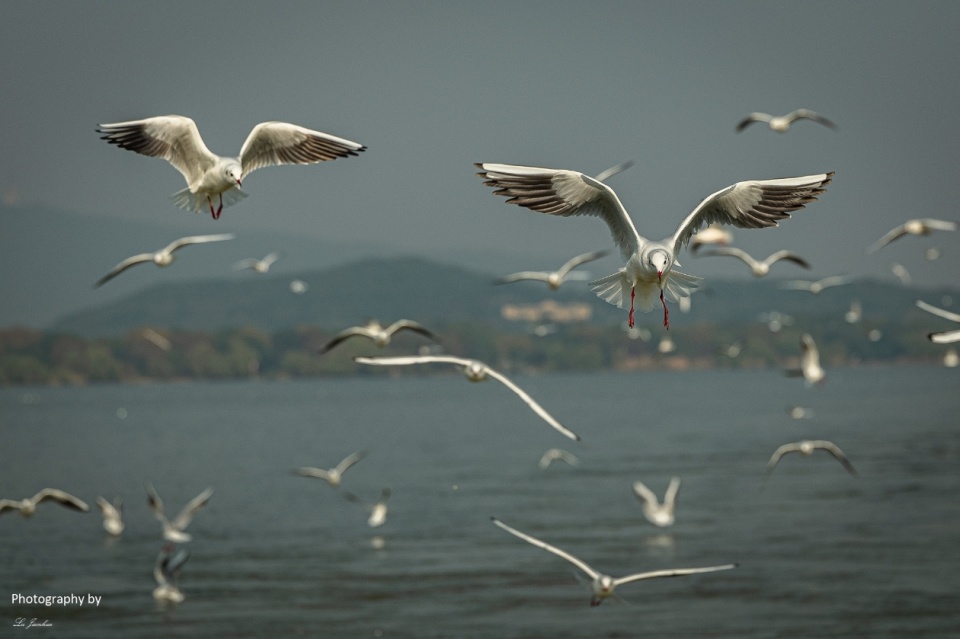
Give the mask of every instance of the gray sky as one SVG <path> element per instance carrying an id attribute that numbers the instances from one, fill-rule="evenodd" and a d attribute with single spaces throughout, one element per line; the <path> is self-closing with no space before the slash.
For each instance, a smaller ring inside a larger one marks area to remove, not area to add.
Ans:
<path id="1" fill-rule="evenodd" d="M 815 265 L 810 278 L 842 273 L 891 279 L 890 263 L 901 262 L 923 284 L 956 284 L 960 266 L 960 233 L 904 239 L 869 257 L 864 248 L 910 216 L 960 219 L 951 189 L 956 184 L 960 126 L 957 118 L 960 4 L 953 2 L 337 2 L 269 3 L 235 0 L 203 3 L 5 2 L 0 29 L 0 74 L 4 122 L 0 130 L 0 191 L 7 202 L 48 206 L 70 212 L 249 236 L 269 229 L 346 245 L 371 243 L 429 257 L 490 252 L 489 272 L 498 272 L 500 254 L 530 255 L 529 268 L 556 267 L 573 254 L 613 246 L 604 223 L 594 218 L 552 218 L 502 203 L 476 176 L 472 162 L 505 162 L 596 172 L 629 158 L 637 165 L 611 181 L 642 235 L 664 238 L 703 197 L 736 181 L 837 171 L 825 196 L 776 230 L 735 231 L 735 244 L 760 256 L 781 248 L 795 249 Z M 219 222 L 175 208 L 167 197 L 186 185 L 178 172 L 164 162 L 117 149 L 98 139 L 96 124 L 174 113 L 193 117 L 211 151 L 233 156 L 255 123 L 282 119 L 361 142 L 370 148 L 359 157 L 307 167 L 272 167 L 255 172 L 243 185 L 250 198 L 225 210 Z M 837 132 L 803 121 L 783 136 L 756 125 L 737 135 L 734 125 L 751 110 L 781 114 L 798 107 L 817 109 L 839 125 Z M 747 276 L 739 262 L 681 257 L 684 271 L 705 277 Z M 117 247 L 105 236 L 103 246 L 88 247 L 98 269 L 149 247 Z M 45 250 L 41 237 L 15 244 L 32 255 Z M 620 265 L 609 257 L 594 270 L 600 276 Z M 935 245 L 944 255 L 931 263 L 922 252 Z"/>

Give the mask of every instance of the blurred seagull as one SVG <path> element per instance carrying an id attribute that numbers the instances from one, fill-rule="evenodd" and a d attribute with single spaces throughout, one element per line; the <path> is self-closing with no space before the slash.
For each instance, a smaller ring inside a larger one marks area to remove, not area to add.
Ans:
<path id="1" fill-rule="evenodd" d="M 811 335 L 805 333 L 801 335 L 801 348 L 800 369 L 792 369 L 785 371 L 788 376 L 795 377 L 803 377 L 807 386 L 824 383 L 826 375 L 824 370 L 820 364 L 819 352 L 815 342 Z"/>
<path id="2" fill-rule="evenodd" d="M 561 424 L 524 391 L 505 376 L 484 363 L 476 360 L 447 356 L 412 356 L 408 357 L 383 357 L 379 358 L 355 357 L 354 361 L 362 364 L 384 366 L 398 366 L 435 363 L 446 363 L 461 367 L 463 373 L 469 381 L 480 382 L 492 378 L 498 381 L 515 393 L 537 414 L 552 427 L 570 439 L 579 441 L 580 437 Z"/>
<path id="3" fill-rule="evenodd" d="M 655 494 L 645 485 L 639 481 L 635 481 L 632 486 L 635 496 L 643 502 L 643 513 L 647 520 L 658 527 L 667 527 L 673 525 L 675 521 L 676 498 L 681 484 L 680 477 L 672 477 L 665 494 L 662 505 Z"/>
<path id="4" fill-rule="evenodd" d="M 358 451 L 348 456 L 338 463 L 335 467 L 328 470 L 310 467 L 303 467 L 297 470 L 296 474 L 303 476 L 317 478 L 325 480 L 330 486 L 336 488 L 341 484 L 343 473 L 367 455 L 366 451 Z"/>
<path id="5" fill-rule="evenodd" d="M 0 514 L 10 511 L 19 510 L 20 514 L 25 518 L 31 517 L 35 512 L 37 506 L 41 503 L 52 500 L 65 507 L 82 512 L 89 512 L 88 504 L 76 497 L 59 489 L 45 488 L 38 492 L 33 497 L 20 500 L 0 499 Z"/>
<path id="6" fill-rule="evenodd" d="M 900 280 L 901 284 L 907 286 L 912 283 L 912 277 L 906 267 L 901 264 L 895 262 L 891 264 L 891 272 Z"/>
<path id="7" fill-rule="evenodd" d="M 122 517 L 122 499 L 118 497 L 111 503 L 99 495 L 96 501 L 101 511 L 103 519 L 103 526 L 106 532 L 115 537 L 120 536 L 125 527 Z"/>
<path id="8" fill-rule="evenodd" d="M 930 313 L 945 319 L 958 323 L 960 323 L 960 314 L 943 309 L 930 304 L 922 300 L 916 300 L 915 303 L 917 307 Z"/>
<path id="9" fill-rule="evenodd" d="M 263 122 L 254 127 L 241 148 L 239 157 L 222 157 L 211 152 L 205 145 L 193 120 L 178 114 L 131 121 L 99 125 L 97 130 L 108 143 L 143 155 L 165 159 L 185 177 L 188 187 L 170 196 L 178 207 L 199 213 L 208 204 L 213 219 L 219 219 L 223 206 L 230 206 L 247 196 L 241 189 L 243 179 L 255 170 L 268 166 L 290 164 L 311 164 L 355 155 L 367 149 L 361 144 L 285 122 Z M 213 198 L 218 197 L 219 207 L 214 209 Z"/>
<path id="10" fill-rule="evenodd" d="M 696 253 L 702 246 L 706 245 L 715 244 L 723 246 L 729 245 L 732 241 L 733 235 L 731 231 L 720 224 L 714 223 L 696 233 L 690 240 L 690 249 L 691 253 Z"/>
<path id="11" fill-rule="evenodd" d="M 831 276 L 817 281 L 799 280 L 793 280 L 782 282 L 779 288 L 787 290 L 803 290 L 808 291 L 813 294 L 818 294 L 827 288 L 846 284 L 850 282 L 852 278 L 848 276 Z"/>
<path id="12" fill-rule="evenodd" d="M 836 129 L 836 125 L 831 121 L 818 113 L 808 109 L 798 109 L 786 115 L 782 116 L 774 116 L 766 113 L 758 112 L 753 112 L 739 122 L 735 131 L 740 132 L 750 125 L 756 122 L 767 123 L 770 129 L 779 133 L 785 133 L 790 127 L 793 122 L 799 119 L 807 119 L 821 124 L 830 128 Z"/>
<path id="13" fill-rule="evenodd" d="M 184 531 L 199 510 L 206 506 L 214 492 L 212 488 L 208 488 L 184 506 L 172 522 L 166 517 L 163 502 L 150 483 L 147 487 L 148 497 L 148 503 L 155 516 L 161 523 L 163 527 L 163 536 L 167 541 L 182 543 L 190 541 L 193 537 Z"/>
<path id="14" fill-rule="evenodd" d="M 551 448 L 542 455 L 538 463 L 538 467 L 543 470 L 549 467 L 553 461 L 559 460 L 564 462 L 571 466 L 577 466 L 579 463 L 579 459 L 571 453 L 562 449 L 556 448 Z"/>
<path id="15" fill-rule="evenodd" d="M 906 235 L 912 235 L 917 236 L 928 235 L 934 231 L 956 231 L 958 227 L 957 222 L 926 218 L 924 219 L 911 219 L 889 231 L 868 249 L 868 253 L 872 253 L 892 242 Z"/>
<path id="16" fill-rule="evenodd" d="M 590 289 L 606 301 L 622 308 L 628 295 L 630 300 L 629 327 L 634 326 L 634 302 L 638 292 L 642 311 L 652 311 L 658 291 L 664 314 L 664 326 L 669 330 L 669 316 L 664 295 L 672 301 L 687 296 L 698 287 L 700 279 L 674 270 L 680 250 L 701 227 L 711 223 L 722 223 L 744 228 L 776 227 L 779 220 L 790 217 L 789 212 L 800 209 L 820 195 L 832 178 L 833 172 L 801 177 L 739 182 L 708 196 L 681 223 L 673 235 L 660 241 L 651 241 L 640 235 L 613 189 L 601 182 L 577 171 L 499 164 L 477 164 L 485 184 L 496 189 L 493 193 L 509 198 L 507 202 L 547 214 L 561 216 L 594 215 L 606 222 L 626 264 L 618 272 L 590 283 Z"/>
<path id="17" fill-rule="evenodd" d="M 584 572 L 592 581 L 592 591 L 591 606 L 597 606 L 613 594 L 616 587 L 623 584 L 646 579 L 671 577 L 711 572 L 735 568 L 738 564 L 728 564 L 701 568 L 671 569 L 646 572 L 616 578 L 600 573 L 586 563 L 573 555 L 534 537 L 521 532 L 505 524 L 494 517 L 490 517 L 494 524 L 513 535 L 531 544 L 554 554 L 566 560 Z"/>
<path id="18" fill-rule="evenodd" d="M 574 268 L 588 262 L 599 259 L 608 255 L 610 251 L 596 251 L 579 255 L 569 260 L 557 270 L 552 272 L 527 271 L 514 273 L 496 280 L 494 284 L 503 284 L 526 280 L 545 281 L 551 290 L 558 289 Z"/>
<path id="19" fill-rule="evenodd" d="M 852 324 L 858 323 L 862 318 L 862 305 L 857 299 L 851 301 L 849 308 L 844 317 L 846 322 Z"/>
<path id="20" fill-rule="evenodd" d="M 215 234 L 208 235 L 181 237 L 155 253 L 145 253 L 132 256 L 119 263 L 106 275 L 96 282 L 95 287 L 99 287 L 131 267 L 142 263 L 153 262 L 159 267 L 169 266 L 174 260 L 174 252 L 181 248 L 189 245 L 229 240 L 234 238 L 234 234 Z"/>
<path id="21" fill-rule="evenodd" d="M 339 333 L 319 351 L 321 355 L 331 350 L 344 341 L 355 336 L 364 337 L 373 341 L 378 347 L 383 348 L 389 343 L 393 335 L 402 330 L 409 330 L 424 336 L 436 342 L 437 338 L 433 333 L 417 322 L 405 319 L 401 319 L 384 328 L 378 320 L 370 320 L 366 325 L 353 327 L 344 330 Z"/>
<path id="22" fill-rule="evenodd" d="M 153 596 L 159 603 L 180 603 L 186 598 L 176 584 L 179 572 L 189 557 L 189 551 L 184 548 L 176 549 L 172 543 L 164 543 L 155 563 L 154 576 L 157 586 L 153 591 Z"/>
<path id="23" fill-rule="evenodd" d="M 385 523 L 388 510 L 387 507 L 387 502 L 391 494 L 391 490 L 388 486 L 382 489 L 380 500 L 373 504 L 367 504 L 355 495 L 344 490 L 343 496 L 351 502 L 365 505 L 370 509 L 371 513 L 367 522 L 369 527 L 380 527 Z"/>
<path id="24" fill-rule="evenodd" d="M 279 253 L 273 252 L 264 257 L 263 259 L 249 258 L 239 261 L 234 266 L 234 270 L 243 270 L 248 269 L 260 274 L 268 272 L 273 263 L 279 259 Z"/>
<path id="25" fill-rule="evenodd" d="M 771 266 L 778 261 L 784 260 L 792 262 L 806 269 L 811 269 L 810 265 L 798 255 L 788 250 L 781 250 L 772 254 L 762 261 L 757 260 L 743 250 L 733 247 L 726 247 L 700 253 L 701 256 L 731 256 L 739 259 L 749 266 L 754 276 L 759 278 L 768 274 Z"/>
<path id="26" fill-rule="evenodd" d="M 927 303 L 921 300 L 916 300 L 916 306 L 930 313 L 954 322 L 960 323 L 960 314 L 954 313 Z M 948 344 L 960 341 L 960 329 L 956 329 L 948 331 L 929 333 L 928 338 L 931 342 L 941 344 Z"/>
<path id="27" fill-rule="evenodd" d="M 782 457 L 785 454 L 796 452 L 804 456 L 810 456 L 814 451 L 818 449 L 827 451 L 843 465 L 847 472 L 854 476 L 858 476 L 857 472 L 850 461 L 839 447 L 832 442 L 824 440 L 805 440 L 797 442 L 785 444 L 779 447 L 773 454 L 767 464 L 766 475 L 769 475 Z"/>

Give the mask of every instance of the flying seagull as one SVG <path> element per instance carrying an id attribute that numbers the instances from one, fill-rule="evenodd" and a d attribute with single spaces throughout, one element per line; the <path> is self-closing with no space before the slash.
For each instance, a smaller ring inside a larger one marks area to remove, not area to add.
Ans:
<path id="1" fill-rule="evenodd" d="M 561 424 L 524 391 L 505 376 L 484 363 L 477 360 L 448 356 L 410 356 L 408 357 L 383 357 L 379 358 L 363 357 L 355 357 L 354 361 L 362 364 L 384 366 L 398 366 L 435 363 L 443 363 L 452 364 L 461 368 L 463 373 L 469 381 L 480 382 L 492 378 L 498 381 L 515 393 L 536 413 L 551 426 L 562 434 L 571 439 L 579 441 L 580 437 Z"/>
<path id="2" fill-rule="evenodd" d="M 82 512 L 89 512 L 88 504 L 76 497 L 59 489 L 45 488 L 38 492 L 33 497 L 20 500 L 0 499 L 0 514 L 10 511 L 19 510 L 20 514 L 25 518 L 31 517 L 35 512 L 37 506 L 46 501 L 54 501 L 65 507 Z"/>
<path id="3" fill-rule="evenodd" d="M 743 250 L 733 247 L 724 247 L 699 253 L 699 255 L 706 256 L 731 256 L 739 259 L 749 266 L 754 276 L 758 277 L 762 277 L 768 274 L 771 266 L 776 262 L 782 260 L 789 261 L 799 265 L 807 269 L 811 268 L 809 264 L 797 254 L 787 250 L 781 250 L 772 254 L 762 261 L 757 260 Z"/>
<path id="4" fill-rule="evenodd" d="M 673 525 L 675 518 L 676 499 L 681 483 L 680 477 L 672 477 L 665 494 L 662 505 L 655 494 L 645 485 L 639 481 L 634 482 L 633 489 L 635 496 L 643 502 L 643 513 L 648 521 L 659 527 L 667 527 Z"/>
<path id="5" fill-rule="evenodd" d="M 279 259 L 279 253 L 273 252 L 264 257 L 263 259 L 249 258 L 239 261 L 234 266 L 234 270 L 244 270 L 248 269 L 260 274 L 268 272 L 273 263 Z"/>
<path id="6" fill-rule="evenodd" d="M 95 284 L 95 288 L 101 286 L 129 268 L 138 264 L 152 262 L 159 267 L 169 266 L 175 259 L 174 252 L 181 248 L 189 245 L 229 240 L 234 238 L 234 234 L 216 234 L 212 235 L 190 236 L 178 239 L 156 252 L 139 254 L 129 257 L 118 264 Z"/>
<path id="7" fill-rule="evenodd" d="M 793 377 L 803 377 L 807 386 L 824 383 L 826 375 L 824 369 L 821 367 L 819 353 L 817 346 L 811 335 L 805 333 L 801 335 L 801 351 L 800 368 L 787 370 L 786 375 Z"/>
<path id="8" fill-rule="evenodd" d="M 223 207 L 232 205 L 247 196 L 241 189 L 243 179 L 255 170 L 268 166 L 290 164 L 310 164 L 356 155 L 367 147 L 355 142 L 285 122 L 263 122 L 254 127 L 241 148 L 239 157 L 225 157 L 214 154 L 205 145 L 193 120 L 178 114 L 131 121 L 98 125 L 97 132 L 103 134 L 101 138 L 114 145 L 143 155 L 165 159 L 182 174 L 189 186 L 170 197 L 178 207 L 200 213 L 207 204 L 214 219 L 219 219 Z M 219 207 L 214 209 L 214 197 L 218 197 Z"/>
<path id="9" fill-rule="evenodd" d="M 370 320 L 366 325 L 351 327 L 340 332 L 320 350 L 320 355 L 328 352 L 344 341 L 355 336 L 367 338 L 373 341 L 378 347 L 383 348 L 390 342 L 392 336 L 399 331 L 406 330 L 420 334 L 432 340 L 437 341 L 436 335 L 422 325 L 412 320 L 401 319 L 384 328 L 378 320 Z"/>
<path id="10" fill-rule="evenodd" d="M 163 527 L 163 537 L 168 541 L 179 543 L 191 541 L 192 536 L 184 532 L 194 516 L 199 510 L 206 506 L 214 492 L 212 488 L 208 488 L 184 506 L 172 522 L 166 517 L 163 503 L 151 484 L 147 484 L 148 503 L 155 516 L 161 523 Z"/>
<path id="11" fill-rule="evenodd" d="M 793 280 L 782 282 L 779 288 L 787 290 L 804 290 L 816 295 L 828 288 L 846 284 L 850 282 L 852 278 L 844 275 L 837 275 L 824 278 L 818 281 L 800 280 Z"/>
<path id="12" fill-rule="evenodd" d="M 779 447 L 773 454 L 768 462 L 766 471 L 767 477 L 785 454 L 796 452 L 804 456 L 810 456 L 816 449 L 825 450 L 838 460 L 851 475 L 858 476 L 857 472 L 847 457 L 839 447 L 832 442 L 824 440 L 805 440 L 797 442 L 785 444 Z"/>
<path id="13" fill-rule="evenodd" d="M 561 216 L 596 215 L 606 222 L 626 264 L 618 272 L 590 283 L 591 290 L 608 302 L 622 308 L 628 295 L 630 300 L 629 326 L 634 327 L 634 299 L 639 293 L 641 310 L 652 311 L 658 291 L 664 314 L 664 326 L 669 329 L 669 317 L 664 295 L 673 302 L 688 295 L 699 286 L 699 278 L 673 270 L 679 251 L 701 227 L 711 223 L 722 223 L 744 228 L 776 227 L 779 220 L 790 217 L 789 212 L 800 209 L 820 195 L 833 176 L 833 172 L 801 177 L 739 182 L 708 196 L 682 221 L 673 235 L 660 241 L 650 241 L 638 233 L 629 215 L 612 188 L 578 171 L 500 164 L 477 164 L 485 184 L 496 189 L 494 193 L 508 198 L 507 202 L 547 214 Z"/>
<path id="14" fill-rule="evenodd" d="M 367 506 L 370 510 L 370 515 L 367 522 L 369 527 L 373 528 L 382 526 L 385 523 L 388 510 L 387 506 L 387 502 L 391 495 L 391 490 L 388 486 L 382 489 L 380 498 L 376 503 L 368 504 L 352 493 L 345 491 L 343 493 L 344 497 L 352 502 Z"/>
<path id="15" fill-rule="evenodd" d="M 596 251 L 579 255 L 569 260 L 557 270 L 552 272 L 526 271 L 514 273 L 506 276 L 495 281 L 496 284 L 512 283 L 517 281 L 532 280 L 545 282 L 552 291 L 560 287 L 574 268 L 588 262 L 599 259 L 608 255 L 610 251 Z"/>
<path id="16" fill-rule="evenodd" d="M 921 300 L 916 300 L 916 305 L 920 308 L 928 312 L 948 320 L 955 322 L 960 323 L 960 314 L 954 313 L 927 303 Z M 928 338 L 931 342 L 941 344 L 948 344 L 960 341 L 960 329 L 954 329 L 949 331 L 929 333 Z"/>
<path id="17" fill-rule="evenodd" d="M 154 576 L 157 586 L 153 591 L 153 596 L 159 603 L 181 603 L 186 597 L 176 584 L 179 572 L 189 557 L 189 551 L 184 548 L 176 549 L 172 543 L 164 543 L 155 563 Z"/>
<path id="18" fill-rule="evenodd" d="M 831 121 L 818 113 L 808 109 L 798 109 L 783 116 L 774 116 L 766 113 L 758 112 L 754 112 L 750 114 L 738 123 L 735 131 L 740 132 L 750 125 L 756 122 L 767 123 L 770 129 L 779 133 L 785 133 L 790 127 L 793 122 L 799 119 L 808 119 L 833 129 L 836 129 L 836 125 Z"/>
<path id="19" fill-rule="evenodd" d="M 343 473 L 366 456 L 366 451 L 358 451 L 348 456 L 338 463 L 334 468 L 328 469 L 324 469 L 309 467 L 304 467 L 297 470 L 296 474 L 303 476 L 317 478 L 325 480 L 330 486 L 336 488 L 341 484 Z"/>
<path id="20" fill-rule="evenodd" d="M 613 594 L 616 587 L 623 584 L 641 580 L 657 578 L 671 577 L 725 570 L 735 568 L 738 564 L 728 564 L 710 567 L 660 570 L 634 574 L 618 578 L 614 578 L 597 571 L 580 559 L 562 550 L 543 541 L 514 529 L 495 518 L 490 517 L 494 524 L 513 535 L 533 545 L 548 551 L 566 560 L 581 570 L 592 579 L 592 591 L 591 606 L 597 606 Z"/>
<path id="21" fill-rule="evenodd" d="M 720 224 L 714 223 L 699 231 L 691 238 L 689 246 L 691 253 L 696 253 L 703 246 L 713 244 L 724 246 L 728 245 L 732 242 L 733 236 L 731 231 Z"/>
<path id="22" fill-rule="evenodd" d="M 122 499 L 118 497 L 112 503 L 98 495 L 96 502 L 101 511 L 103 519 L 103 526 L 106 532 L 115 537 L 120 536 L 125 527 L 122 517 Z"/>
<path id="23" fill-rule="evenodd" d="M 889 231 L 870 247 L 868 249 L 868 253 L 872 253 L 892 242 L 906 235 L 922 236 L 931 234 L 934 231 L 956 231 L 958 227 L 957 222 L 926 218 L 924 219 L 911 219 Z"/>
<path id="24" fill-rule="evenodd" d="M 574 455 L 565 450 L 558 448 L 551 448 L 542 455 L 538 463 L 538 467 L 542 470 L 548 468 L 553 461 L 559 460 L 564 462 L 571 466 L 577 466 L 580 460 Z"/>

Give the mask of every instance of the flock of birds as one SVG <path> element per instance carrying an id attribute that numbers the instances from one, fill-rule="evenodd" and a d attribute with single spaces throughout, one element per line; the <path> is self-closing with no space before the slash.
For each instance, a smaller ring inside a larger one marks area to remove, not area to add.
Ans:
<path id="1" fill-rule="evenodd" d="M 775 179 L 741 181 L 710 194 L 680 221 L 672 235 L 655 241 L 642 236 L 628 212 L 606 180 L 631 165 L 625 162 L 595 176 L 571 170 L 478 162 L 479 177 L 508 203 L 553 216 L 597 216 L 607 225 L 624 265 L 616 272 L 588 283 L 591 290 L 609 303 L 628 309 L 628 325 L 635 326 L 635 310 L 650 311 L 661 302 L 664 328 L 670 329 L 668 302 L 682 302 L 699 286 L 700 278 L 676 270 L 679 254 L 688 245 L 694 255 L 739 258 L 757 278 L 768 275 L 772 266 L 782 260 L 809 269 L 808 261 L 792 251 L 780 249 L 761 261 L 730 245 L 729 226 L 747 229 L 774 227 L 821 196 L 834 177 L 833 172 Z M 223 209 L 247 197 L 240 187 L 253 170 L 271 165 L 308 164 L 355 156 L 367 148 L 359 143 L 284 122 L 263 122 L 252 129 L 237 157 L 220 157 L 207 149 L 193 120 L 180 116 L 165 116 L 99 126 L 104 140 L 123 149 L 164 159 L 182 173 L 188 186 L 171 197 L 178 207 L 197 212 L 209 210 L 213 220 L 219 219 Z M 163 542 L 153 571 L 157 585 L 152 594 L 160 602 L 177 603 L 185 599 L 176 579 L 190 553 L 182 545 L 192 540 L 186 529 L 196 514 L 208 504 L 214 492 L 209 488 L 198 494 L 171 521 L 153 485 L 146 485 L 148 505 L 160 524 Z M 473 383 L 494 379 L 517 396 L 548 425 L 574 442 L 581 437 L 565 426 L 511 379 L 484 362 L 469 358 L 434 354 L 393 357 L 354 357 L 359 365 L 389 367 L 434 364 L 454 365 Z M 494 524 L 511 535 L 568 561 L 588 576 L 592 583 L 591 605 L 599 605 L 618 586 L 635 581 L 729 570 L 737 564 L 640 572 L 617 578 L 602 573 L 572 554 L 493 518 Z M 437 343 L 438 335 L 415 321 L 404 319 L 385 326 L 376 321 L 339 331 L 319 352 L 326 353 L 352 338 L 364 338 L 381 349 L 400 331 L 409 331 Z M 155 252 L 134 255 L 120 262 L 95 284 L 99 287 L 135 265 L 152 262 L 160 268 L 172 264 L 175 252 L 187 246 L 232 240 L 232 233 L 183 237 Z M 632 485 L 647 520 L 658 528 L 674 525 L 681 479 L 673 476 L 662 501 L 640 480 Z M 554 272 L 518 272 L 496 280 L 500 284 L 529 280 L 541 281 L 553 290 L 581 275 L 574 269 L 607 255 L 608 251 L 592 251 L 574 257 Z M 0 514 L 17 510 L 26 518 L 32 515 L 40 503 L 53 502 L 80 512 L 90 511 L 87 503 L 59 489 L 47 488 L 24 500 L 0 500 Z M 837 445 L 827 440 L 805 440 L 781 445 L 768 460 L 767 475 L 791 452 L 805 457 L 820 449 L 832 455 L 852 476 L 858 473 Z M 813 111 L 801 109 L 781 117 L 753 112 L 737 125 L 738 132 L 758 121 L 783 134 L 797 119 L 807 119 L 834 129 L 834 123 Z M 909 221 L 885 234 L 868 250 L 875 251 L 904 236 L 957 230 L 956 222 L 924 219 Z M 802 334 L 800 367 L 787 373 L 803 377 L 808 386 L 823 383 L 826 377 L 813 336 Z M 293 474 L 322 480 L 339 490 L 344 474 L 366 456 L 359 450 L 331 468 L 302 467 Z M 106 532 L 116 537 L 123 534 L 122 501 L 97 498 Z M 344 490 L 344 498 L 369 508 L 368 525 L 375 528 L 385 524 L 390 488 L 384 488 L 379 500 L 371 504 Z M 783 286 L 815 293 L 848 280 L 836 276 L 815 282 L 788 281 Z M 574 466 L 580 461 L 570 452 L 556 448 L 548 450 L 538 462 L 542 470 L 559 460 Z M 274 254 L 237 263 L 236 267 L 266 273 L 279 256 Z M 918 300 L 919 308 L 960 324 L 960 315 Z M 944 344 L 960 340 L 960 330 L 930 334 L 931 341 Z M 793 407 L 791 417 L 808 417 L 804 408 Z M 709 244 L 717 248 L 701 252 Z"/>

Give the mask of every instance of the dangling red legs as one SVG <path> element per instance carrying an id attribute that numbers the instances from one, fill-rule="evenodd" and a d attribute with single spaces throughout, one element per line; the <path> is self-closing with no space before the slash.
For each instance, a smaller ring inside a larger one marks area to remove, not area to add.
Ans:
<path id="1" fill-rule="evenodd" d="M 634 328 L 634 308 L 635 290 L 635 286 L 631 290 L 631 303 L 628 318 L 628 324 L 629 328 Z"/>
<path id="2" fill-rule="evenodd" d="M 664 312 L 664 325 L 667 330 L 669 330 L 669 314 L 664 298 L 662 289 L 660 295 L 660 300 L 663 306 Z"/>
<path id="3" fill-rule="evenodd" d="M 212 204 L 212 200 L 208 195 L 208 201 L 212 217 L 215 221 L 219 219 L 223 208 L 222 195 L 220 193 L 219 200 L 219 207 L 215 210 Z"/>

